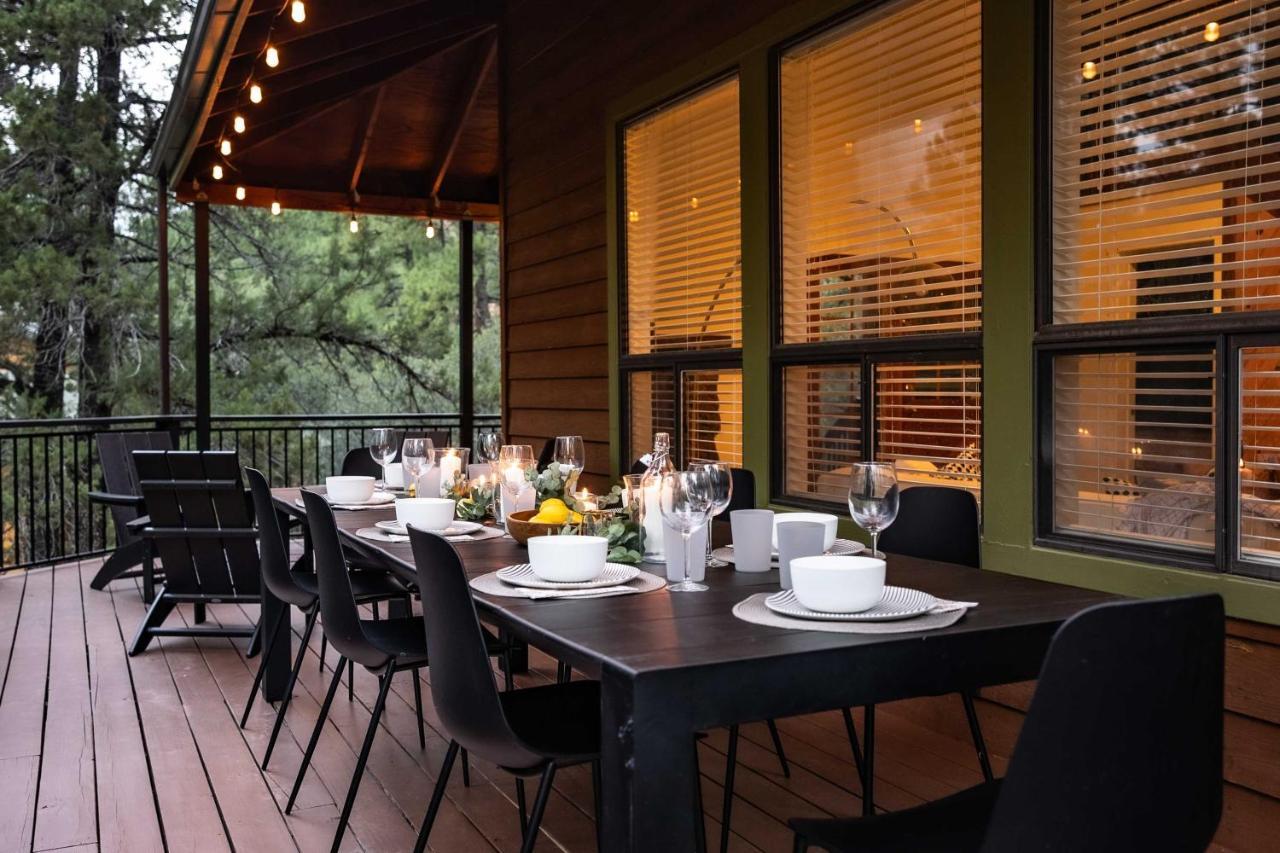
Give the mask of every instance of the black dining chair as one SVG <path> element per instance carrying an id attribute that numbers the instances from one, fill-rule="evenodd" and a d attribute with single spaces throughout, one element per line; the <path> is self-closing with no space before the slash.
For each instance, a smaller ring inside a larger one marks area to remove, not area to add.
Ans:
<path id="1" fill-rule="evenodd" d="M 1203 595 L 1097 605 L 1070 619 L 1055 635 L 1005 777 L 908 810 L 859 819 L 792 819 L 798 853 L 814 845 L 836 853 L 904 851 L 1103 853 L 1138 851 L 1201 853 L 1211 842 L 1222 812 L 1224 610 L 1220 596 Z"/>
<path id="2" fill-rule="evenodd" d="M 487 633 L 480 623 L 462 562 L 455 548 L 440 536 L 410 527 L 409 534 L 422 594 L 426 644 L 432 651 L 432 701 L 451 739 L 414 850 L 424 851 L 459 749 L 468 750 L 515 775 L 522 836 L 522 853 L 533 850 L 555 774 L 559 769 L 576 764 L 591 763 L 598 839 L 600 824 L 600 683 L 585 680 L 498 692 L 487 649 Z M 531 813 L 527 809 L 523 779 L 540 777 Z"/>
<path id="3" fill-rule="evenodd" d="M 319 612 L 318 577 L 313 573 L 292 570 L 288 559 L 287 540 L 272 502 L 268 482 L 261 472 L 252 468 L 244 468 L 251 493 L 258 529 L 262 585 L 285 604 L 274 623 L 266 628 L 263 653 L 239 725 L 244 728 L 263 679 L 272 648 L 282 629 L 290 630 L 287 621 L 290 607 L 296 607 L 306 615 L 300 644 L 261 764 L 262 769 L 266 770 L 282 727 Z M 407 607 L 411 606 L 411 593 L 387 573 L 361 572 L 351 576 L 351 593 L 358 603 L 370 603 L 382 600 L 405 599 Z"/>

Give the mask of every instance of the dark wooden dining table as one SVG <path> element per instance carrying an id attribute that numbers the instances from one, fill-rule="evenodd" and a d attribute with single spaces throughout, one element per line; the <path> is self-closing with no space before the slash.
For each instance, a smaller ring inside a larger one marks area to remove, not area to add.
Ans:
<path id="1" fill-rule="evenodd" d="M 694 849 L 695 733 L 715 727 L 1019 681 L 1036 677 L 1052 635 L 1065 620 L 1089 606 L 1115 599 L 1113 595 L 995 572 L 889 554 L 887 582 L 920 589 L 942 598 L 979 602 L 956 625 L 935 631 L 891 634 L 845 634 L 767 627 L 741 621 L 731 613 L 733 606 L 754 593 L 779 589 L 777 571 L 751 574 L 725 569 L 707 570 L 708 592 L 692 593 L 656 592 L 588 600 L 533 600 L 475 594 L 480 618 L 601 682 L 604 840 L 609 851 L 674 851 Z M 381 543 L 358 537 L 355 531 L 395 514 L 391 509 L 335 512 L 344 547 L 379 562 L 406 581 L 415 583 L 416 571 L 408 543 Z M 506 536 L 455 545 L 469 575 L 476 576 L 527 560 L 527 550 Z M 304 518 L 297 488 L 273 491 L 280 514 Z M 275 644 L 288 672 L 288 641 Z"/>

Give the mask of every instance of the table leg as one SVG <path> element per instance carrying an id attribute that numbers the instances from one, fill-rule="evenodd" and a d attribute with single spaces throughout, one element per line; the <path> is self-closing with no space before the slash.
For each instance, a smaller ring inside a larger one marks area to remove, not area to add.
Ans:
<path id="1" fill-rule="evenodd" d="M 656 684 L 635 682 L 625 675 L 606 671 L 602 677 L 602 744 L 604 849 L 611 851 L 661 851 L 673 853 L 695 850 L 695 807 L 698 773 L 695 758 L 694 734 L 682 712 L 683 703 Z"/>
<path id="2" fill-rule="evenodd" d="M 262 686 L 263 695 L 267 702 L 275 702 L 283 699 L 290 675 L 292 658 L 292 636 L 289 607 L 264 587 L 261 592 L 260 621 L 264 625 L 276 624 L 277 616 L 283 613 L 283 618 L 279 619 L 279 630 L 270 645 L 270 654 L 265 663 L 266 668 Z M 288 553 L 288 533 L 289 515 L 277 511 L 277 520 L 285 540 L 286 553 Z"/>

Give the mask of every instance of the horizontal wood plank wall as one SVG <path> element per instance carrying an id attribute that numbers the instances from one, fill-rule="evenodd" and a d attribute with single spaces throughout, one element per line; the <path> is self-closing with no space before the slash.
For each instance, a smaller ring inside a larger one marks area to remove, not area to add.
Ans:
<path id="1" fill-rule="evenodd" d="M 566 0 L 550 8 L 533 0 L 516 1 L 507 5 L 504 27 L 504 208 L 503 221 L 505 290 L 503 308 L 508 343 L 504 355 L 504 424 L 510 440 L 541 447 L 546 438 L 570 431 L 584 435 L 593 485 L 604 485 L 609 470 L 608 341 L 605 190 L 607 107 L 630 91 L 754 25 L 782 4 L 765 0 L 745 0 L 731 5 L 703 0 L 658 5 L 638 1 Z"/>
<path id="2" fill-rule="evenodd" d="M 1261 853 L 1275 849 L 1275 832 L 1280 826 L 1280 628 L 1229 619 L 1225 656 L 1226 664 L 1224 789 L 1224 810 L 1214 849 L 1239 853 Z M 978 704 L 983 730 L 999 774 L 1003 772 L 1034 690 L 1034 682 L 984 689 Z M 892 703 L 882 713 L 898 715 L 956 739 L 968 739 L 967 726 L 959 701 L 952 696 Z"/>

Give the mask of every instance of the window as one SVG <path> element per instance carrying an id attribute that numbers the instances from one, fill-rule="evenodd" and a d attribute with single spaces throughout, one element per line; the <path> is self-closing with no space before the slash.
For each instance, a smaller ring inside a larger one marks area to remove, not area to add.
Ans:
<path id="1" fill-rule="evenodd" d="M 945 485 L 981 492 L 980 336 L 982 319 L 980 3 L 975 0 L 902 0 L 888 3 L 785 50 L 780 57 L 780 281 L 779 330 L 773 358 L 784 389 L 778 402 L 785 451 L 780 454 L 779 497 L 806 502 L 843 502 L 851 463 L 871 458 L 896 460 L 903 485 Z"/>
<path id="2" fill-rule="evenodd" d="M 635 459 L 652 447 L 654 431 L 671 432 L 679 464 L 714 461 L 742 464 L 741 340 L 741 263 L 738 81 L 736 77 L 722 80 L 628 122 L 622 128 L 623 201 L 620 207 L 625 244 L 623 264 L 622 363 L 627 414 L 628 458 Z"/>
<path id="3" fill-rule="evenodd" d="M 1280 20 L 1270 5 L 1244 0 L 1188 4 L 1151 0 L 1053 0 L 1046 222 L 1050 230 L 1038 341 L 1041 384 L 1041 434 L 1040 534 L 1084 545 L 1101 539 L 1155 560 L 1280 577 L 1280 493 L 1275 489 L 1280 432 L 1273 428 L 1278 342 L 1252 335 L 1257 313 L 1280 309 L 1280 175 L 1272 85 L 1280 75 Z"/>

